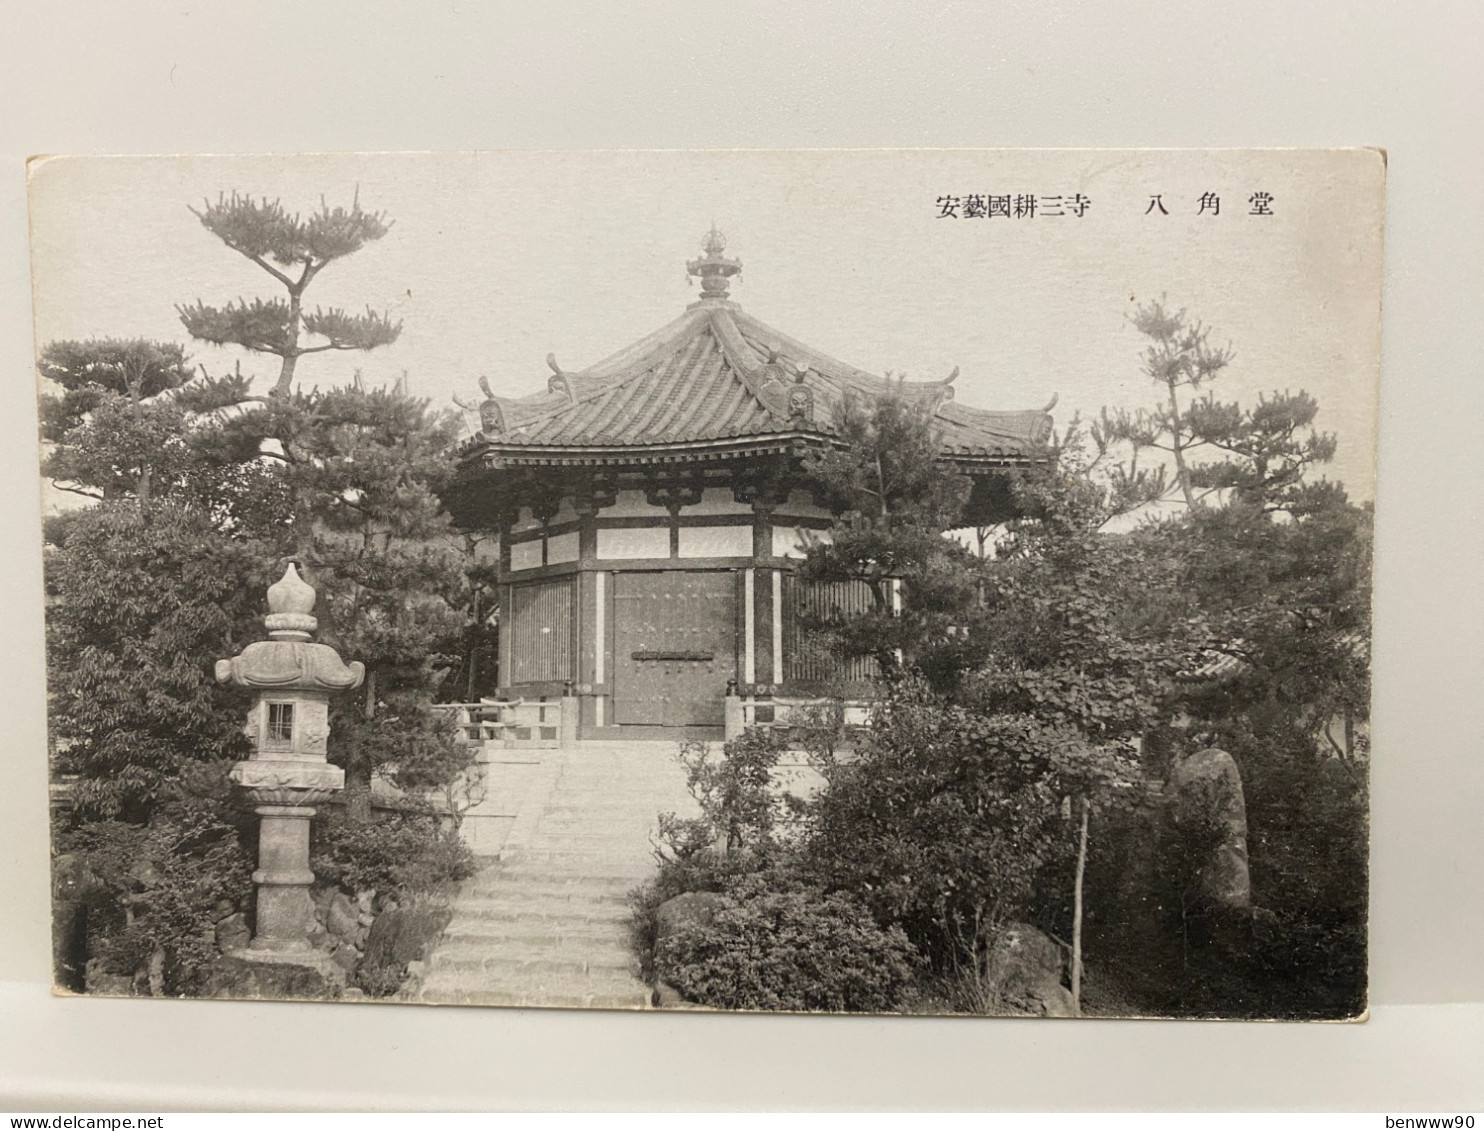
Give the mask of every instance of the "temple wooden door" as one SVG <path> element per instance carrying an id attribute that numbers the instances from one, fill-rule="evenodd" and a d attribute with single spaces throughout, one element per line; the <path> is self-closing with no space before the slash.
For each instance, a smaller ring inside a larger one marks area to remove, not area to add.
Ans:
<path id="1" fill-rule="evenodd" d="M 723 724 L 725 685 L 736 673 L 736 575 L 731 572 L 665 571 L 614 575 L 614 721 L 620 725 L 683 726 L 719 726 Z"/>

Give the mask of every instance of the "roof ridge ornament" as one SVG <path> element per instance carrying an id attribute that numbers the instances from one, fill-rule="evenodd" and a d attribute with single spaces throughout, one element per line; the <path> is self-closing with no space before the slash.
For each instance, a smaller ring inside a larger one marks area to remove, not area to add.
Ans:
<path id="1" fill-rule="evenodd" d="M 481 375 L 478 380 L 479 385 L 485 396 L 485 400 L 479 405 L 480 431 L 486 437 L 498 436 L 506 431 L 506 423 L 499 399 L 492 392 L 487 376 Z"/>
<path id="2" fill-rule="evenodd" d="M 568 404 L 575 403 L 577 399 L 576 392 L 568 374 L 557 361 L 554 352 L 549 352 L 545 361 L 552 371 L 552 375 L 548 380 L 548 392 L 561 392 L 566 398 Z"/>
<path id="3" fill-rule="evenodd" d="M 742 272 L 742 262 L 738 259 L 725 257 L 726 237 L 713 223 L 702 243 L 703 257 L 687 261 L 687 274 L 701 279 L 702 300 L 726 301 L 729 294 L 729 280 Z"/>

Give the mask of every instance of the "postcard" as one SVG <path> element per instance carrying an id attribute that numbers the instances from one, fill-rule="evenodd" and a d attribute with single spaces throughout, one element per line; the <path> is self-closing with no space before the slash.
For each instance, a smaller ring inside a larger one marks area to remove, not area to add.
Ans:
<path id="1" fill-rule="evenodd" d="M 1366 1014 L 1370 615 L 1385 154 L 1348 150 L 637 151 L 35 158 L 29 172 L 45 537 L 55 985 L 57 993 L 650 1010 L 1357 1020 Z"/>

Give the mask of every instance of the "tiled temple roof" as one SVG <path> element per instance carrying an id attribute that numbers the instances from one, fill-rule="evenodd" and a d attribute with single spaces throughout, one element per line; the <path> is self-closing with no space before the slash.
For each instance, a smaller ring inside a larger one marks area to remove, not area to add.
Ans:
<path id="1" fill-rule="evenodd" d="M 727 279 L 741 268 L 737 261 L 724 258 L 719 234 L 712 232 L 704 257 L 688 265 L 702 281 L 703 297 L 676 320 L 625 349 L 585 369 L 568 373 L 548 356 L 552 373 L 545 391 L 522 399 L 489 396 L 480 407 L 481 427 L 475 446 L 489 456 L 511 455 L 523 462 L 566 462 L 604 455 L 604 463 L 626 451 L 680 455 L 687 449 L 747 449 L 768 441 L 829 442 L 835 405 L 848 396 L 870 398 L 889 391 L 934 406 L 945 458 L 968 462 L 1021 462 L 1032 457 L 1051 435 L 1049 409 L 998 413 L 954 403 L 953 374 L 939 382 L 905 382 L 877 376 L 843 363 L 761 323 L 727 299 Z"/>

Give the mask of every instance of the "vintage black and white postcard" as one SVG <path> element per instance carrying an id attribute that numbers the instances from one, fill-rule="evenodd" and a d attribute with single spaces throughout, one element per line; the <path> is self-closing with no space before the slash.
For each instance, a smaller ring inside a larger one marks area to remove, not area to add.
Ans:
<path id="1" fill-rule="evenodd" d="M 35 159 L 30 184 L 45 547 L 56 989 L 71 994 L 353 1000 L 507 1006 L 1053 1016 L 1356 1019 L 1366 1014 L 1371 564 L 1385 157 L 1357 149 L 1164 151 L 633 151 Z"/>

